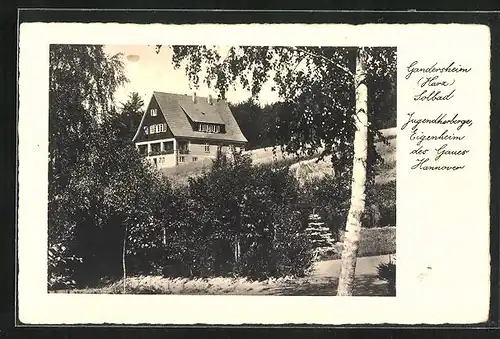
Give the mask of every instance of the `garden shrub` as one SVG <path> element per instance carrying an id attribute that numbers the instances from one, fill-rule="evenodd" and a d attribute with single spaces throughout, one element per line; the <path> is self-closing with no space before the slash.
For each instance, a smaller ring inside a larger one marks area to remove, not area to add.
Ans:
<path id="1" fill-rule="evenodd" d="M 302 219 L 299 212 L 290 210 L 287 206 L 280 206 L 273 209 L 271 222 L 272 228 L 272 235 L 253 243 L 250 247 L 243 255 L 241 260 L 237 266 L 237 272 L 241 275 L 253 279 L 265 279 L 271 277 L 295 276 L 299 277 L 304 276 L 308 273 L 311 267 L 313 259 L 312 245 L 309 239 L 303 231 Z"/>
<path id="2" fill-rule="evenodd" d="M 396 263 L 394 262 L 390 262 L 388 263 L 382 263 L 378 265 L 377 270 L 377 274 L 378 278 L 387 282 L 388 284 L 389 294 L 392 295 L 396 295 Z"/>
<path id="3" fill-rule="evenodd" d="M 358 257 L 375 256 L 379 255 L 392 254 L 396 253 L 396 227 L 378 227 L 376 228 L 362 228 L 361 230 L 359 247 L 358 248 Z M 340 239 L 340 243 L 341 245 L 344 239 L 342 235 Z"/>
<path id="4" fill-rule="evenodd" d="M 350 179 L 346 176 L 339 176 L 337 177 L 329 175 L 322 178 L 317 178 L 307 181 L 300 190 L 300 197 L 303 211 L 313 213 L 317 213 L 330 229 L 331 233 L 335 236 L 339 236 L 339 231 L 344 230 L 350 205 Z M 396 181 L 381 184 L 368 184 L 366 195 L 366 210 L 363 219 L 363 228 L 390 226 L 396 226 Z"/>
<path id="5" fill-rule="evenodd" d="M 305 182 L 300 191 L 300 197 L 301 207 L 305 213 L 313 213 L 318 214 L 325 223 L 334 237 L 338 237 L 340 230 L 344 229 L 349 208 L 350 196 L 349 180 L 341 175 L 337 177 L 329 175 L 322 178 L 316 178 Z"/>
<path id="6" fill-rule="evenodd" d="M 396 252 L 396 227 L 379 227 L 377 228 L 362 229 L 360 243 L 358 252 L 358 256 L 372 256 L 379 255 L 392 254 Z"/>
<path id="7" fill-rule="evenodd" d="M 48 290 L 73 288 L 77 284 L 73 278 L 73 272 L 75 268 L 83 259 L 69 253 L 69 248 L 60 243 L 49 246 L 48 251 Z"/>
<path id="8" fill-rule="evenodd" d="M 287 167 L 253 166 L 249 157 L 233 150 L 230 154 L 218 153 L 213 165 L 200 176 L 189 179 L 189 186 L 174 193 L 172 207 L 167 221 L 168 245 L 165 254 L 168 263 L 163 275 L 170 276 L 245 276 L 257 279 L 271 276 L 296 275 L 304 275 L 310 263 L 310 245 L 301 233 L 303 226 L 302 217 L 298 205 L 297 182 L 289 173 Z M 190 267 L 188 271 L 181 266 Z"/>

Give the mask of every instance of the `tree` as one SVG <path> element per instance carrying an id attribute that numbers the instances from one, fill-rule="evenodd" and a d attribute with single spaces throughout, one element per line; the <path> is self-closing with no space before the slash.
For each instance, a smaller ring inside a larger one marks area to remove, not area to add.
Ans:
<path id="1" fill-rule="evenodd" d="M 306 235 L 300 232 L 304 227 L 298 205 L 297 181 L 285 166 L 278 168 L 267 166 L 253 166 L 248 155 L 235 151 L 229 155 L 219 151 L 212 167 L 197 177 L 190 179 L 188 189 L 181 189 L 175 194 L 171 205 L 175 211 L 169 213 L 167 251 L 168 260 L 180 268 L 168 267 L 165 274 L 171 276 L 187 274 L 197 276 L 215 275 L 220 276 L 244 276 L 255 280 L 272 276 L 302 275 L 311 267 L 312 251 Z"/>
<path id="2" fill-rule="evenodd" d="M 127 238 L 131 230 L 150 227 L 151 220 L 158 219 L 158 206 L 168 193 L 166 184 L 155 170 L 147 165 L 135 149 L 130 140 L 121 136 L 122 117 L 115 108 L 113 94 L 118 87 L 126 81 L 119 55 L 110 57 L 104 53 L 102 46 L 50 45 L 50 68 L 49 117 L 50 121 L 49 166 L 49 245 L 60 244 L 69 249 L 70 254 L 82 259 L 73 269 L 73 275 L 79 284 L 86 285 L 105 275 L 114 276 L 126 273 Z"/>
<path id="3" fill-rule="evenodd" d="M 339 280 L 338 295 L 351 295 L 352 291 L 361 223 L 361 217 L 364 212 L 365 186 L 373 177 L 373 166 L 379 159 L 373 144 L 375 136 L 382 137 L 378 131 L 380 121 L 375 118 L 384 105 L 395 105 L 394 98 L 388 103 L 388 91 L 377 90 L 383 84 L 395 82 L 395 48 L 344 48 L 316 47 L 235 46 L 225 50 L 216 47 L 200 46 L 172 46 L 174 67 L 179 68 L 183 66 L 193 88 L 199 87 L 201 69 L 205 71 L 204 83 L 218 91 L 220 97 L 224 98 L 228 88 L 235 88 L 238 83 L 257 97 L 264 83 L 271 79 L 284 104 L 278 119 L 277 140 L 287 153 L 312 154 L 320 149 L 320 159 L 332 154 L 332 166 L 337 174 L 352 177 L 351 204 L 346 225 L 346 234 L 342 262 L 342 270 Z M 371 99 L 367 97 L 370 86 Z"/>
<path id="4" fill-rule="evenodd" d="M 90 156 L 90 146 L 98 133 L 99 122 L 113 105 L 113 92 L 126 81 L 123 71 L 123 66 L 119 55 L 110 57 L 105 54 L 101 46 L 79 45 L 51 45 L 49 53 L 49 187 L 48 218 L 49 246 L 65 248 L 68 256 L 72 257 L 74 253 L 73 248 L 77 226 L 87 221 L 82 217 L 78 222 L 74 217 L 78 204 L 87 201 L 78 201 L 80 193 L 90 189 L 91 180 L 87 181 L 77 179 L 96 159 Z M 58 265 L 52 262 L 53 267 Z"/>
<path id="5" fill-rule="evenodd" d="M 231 111 L 232 111 L 237 122 L 248 141 L 245 149 L 251 149 L 267 147 L 273 147 L 276 143 L 275 137 L 276 131 L 276 120 L 280 107 L 280 103 L 276 103 L 271 105 L 266 105 L 262 107 L 250 98 L 249 100 L 230 106 Z"/>
<path id="6" fill-rule="evenodd" d="M 127 101 L 121 104 L 120 110 L 121 112 L 121 117 L 119 121 L 119 127 L 118 125 L 120 131 L 119 136 L 122 137 L 130 142 L 134 136 L 140 123 L 144 111 L 143 107 L 145 103 L 137 92 L 130 92 Z"/>
<path id="7" fill-rule="evenodd" d="M 355 98 L 355 116 L 356 118 L 355 123 L 356 129 L 354 139 L 354 151 L 352 175 L 351 200 L 347 221 L 344 244 L 342 254 L 342 258 L 337 295 L 342 296 L 352 295 L 358 246 L 360 239 L 362 220 L 365 210 L 366 186 L 368 151 L 368 94 L 366 81 L 367 63 L 368 54 L 364 48 L 360 48 L 357 53 L 356 60 L 356 71 L 354 76 Z"/>

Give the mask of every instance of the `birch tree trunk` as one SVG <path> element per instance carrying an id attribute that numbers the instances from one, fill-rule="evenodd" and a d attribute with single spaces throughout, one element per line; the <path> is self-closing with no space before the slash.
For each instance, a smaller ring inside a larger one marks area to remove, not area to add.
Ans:
<path id="1" fill-rule="evenodd" d="M 365 209 L 365 190 L 367 171 L 368 123 L 367 106 L 368 92 L 366 82 L 366 75 L 367 51 L 363 48 L 359 48 L 357 52 L 356 61 L 355 85 L 356 111 L 356 130 L 354 140 L 354 150 L 352 180 L 352 187 L 350 207 L 347 219 L 345 235 L 341 260 L 341 269 L 339 279 L 337 294 L 339 296 L 351 296 L 353 293 L 356 263 L 363 214 Z"/>
<path id="2" fill-rule="evenodd" d="M 240 247 L 240 238 L 238 234 L 236 237 L 235 235 L 234 252 L 234 257 L 235 263 L 238 263 L 240 259 L 241 250 Z"/>
<path id="3" fill-rule="evenodd" d="M 126 292 L 126 241 L 128 232 L 128 228 L 126 225 L 123 240 L 122 257 L 122 261 L 123 279 L 123 294 L 127 293 Z"/>

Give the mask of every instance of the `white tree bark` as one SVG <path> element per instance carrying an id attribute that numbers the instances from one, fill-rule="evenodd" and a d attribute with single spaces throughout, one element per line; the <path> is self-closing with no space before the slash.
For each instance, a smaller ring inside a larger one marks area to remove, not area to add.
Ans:
<path id="1" fill-rule="evenodd" d="M 126 242 L 128 230 L 128 227 L 125 227 L 125 230 L 123 240 L 122 256 L 122 260 L 123 280 L 123 294 L 127 293 L 126 292 Z"/>
<path id="2" fill-rule="evenodd" d="M 356 63 L 355 83 L 356 97 L 356 130 L 354 140 L 354 153 L 352 177 L 352 187 L 350 207 L 347 220 L 341 262 L 341 269 L 339 279 L 337 294 L 339 296 L 352 296 L 354 287 L 356 262 L 362 222 L 362 218 L 365 208 L 365 190 L 367 173 L 366 168 L 367 163 L 368 133 L 368 117 L 367 113 L 368 107 L 367 103 L 368 97 L 368 92 L 366 82 L 366 75 L 367 51 L 363 48 L 359 48 L 357 52 Z"/>
<path id="3" fill-rule="evenodd" d="M 234 253 L 234 257 L 235 263 L 238 263 L 240 259 L 241 254 L 240 243 L 240 239 L 238 234 L 236 237 L 235 235 Z"/>

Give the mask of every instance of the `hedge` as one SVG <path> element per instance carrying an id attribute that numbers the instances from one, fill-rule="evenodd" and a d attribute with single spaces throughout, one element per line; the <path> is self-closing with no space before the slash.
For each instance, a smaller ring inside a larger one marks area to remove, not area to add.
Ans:
<path id="1" fill-rule="evenodd" d="M 379 255 L 392 254 L 396 253 L 396 226 L 387 226 L 385 227 L 362 228 L 361 233 L 361 238 L 358 250 L 358 257 L 377 256 Z M 336 245 L 335 254 L 322 256 L 320 260 L 333 260 L 341 258 L 342 247 L 344 236 L 342 232 L 339 242 Z"/>

